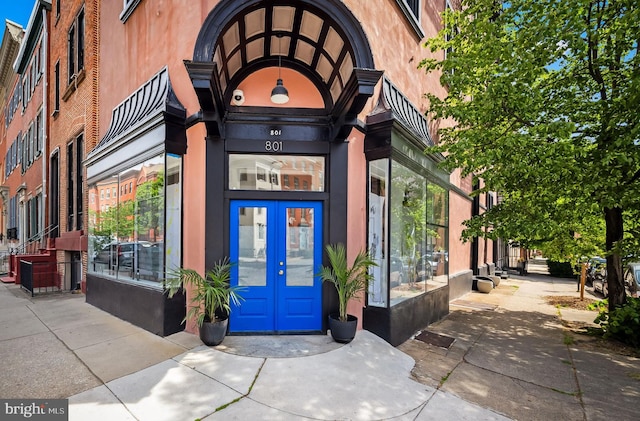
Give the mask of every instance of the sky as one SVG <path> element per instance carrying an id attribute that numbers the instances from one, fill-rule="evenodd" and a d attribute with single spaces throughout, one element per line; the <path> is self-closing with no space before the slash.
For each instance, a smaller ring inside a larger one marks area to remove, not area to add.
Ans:
<path id="1" fill-rule="evenodd" d="M 21 25 L 26 30 L 29 19 L 35 0 L 0 0 L 0 23 L 1 27 L 0 32 L 0 45 L 1 43 L 5 28 L 5 18 Z"/>

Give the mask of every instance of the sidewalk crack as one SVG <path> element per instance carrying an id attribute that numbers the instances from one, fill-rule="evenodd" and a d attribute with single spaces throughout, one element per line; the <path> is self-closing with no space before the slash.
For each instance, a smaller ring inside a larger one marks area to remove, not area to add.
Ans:
<path id="1" fill-rule="evenodd" d="M 215 409 L 213 413 L 219 412 L 249 396 L 254 386 L 258 379 L 263 368 L 266 363 L 267 359 L 265 358 L 262 362 L 255 375 L 246 393 L 243 394 L 237 398 Z"/>

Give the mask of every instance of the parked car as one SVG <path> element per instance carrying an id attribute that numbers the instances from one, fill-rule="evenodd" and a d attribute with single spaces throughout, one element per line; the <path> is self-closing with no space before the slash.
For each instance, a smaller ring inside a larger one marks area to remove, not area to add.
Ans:
<path id="1" fill-rule="evenodd" d="M 593 286 L 594 291 L 599 292 L 606 298 L 608 295 L 608 291 L 606 266 L 602 265 L 595 270 L 593 274 L 592 280 Z"/>
<path id="2" fill-rule="evenodd" d="M 624 269 L 624 286 L 632 297 L 640 298 L 640 263 L 635 262 L 633 263 L 628 263 Z M 605 298 L 608 297 L 608 286 L 606 276 L 606 265 L 601 265 L 595 272 L 593 280 L 593 285 L 594 291 L 602 293 Z"/>
<path id="3" fill-rule="evenodd" d="M 589 260 L 586 274 L 586 278 L 585 282 L 587 286 L 593 287 L 594 285 L 593 283 L 597 273 L 602 267 L 606 267 L 606 259 L 597 256 L 590 259 Z"/>
<path id="4" fill-rule="evenodd" d="M 640 262 L 635 262 L 633 263 L 628 263 L 625 268 L 624 274 L 625 284 L 626 288 L 628 289 L 631 296 L 635 297 L 640 298 Z"/>

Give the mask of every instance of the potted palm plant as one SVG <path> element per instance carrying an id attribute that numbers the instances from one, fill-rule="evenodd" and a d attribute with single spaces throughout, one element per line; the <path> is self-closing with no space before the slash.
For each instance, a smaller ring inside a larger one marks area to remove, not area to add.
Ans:
<path id="1" fill-rule="evenodd" d="M 330 264 L 329 266 L 322 266 L 318 274 L 323 281 L 327 281 L 334 285 L 338 296 L 339 308 L 339 314 L 333 313 L 329 315 L 329 326 L 332 337 L 336 342 L 347 343 L 354 339 L 357 327 L 357 317 L 347 313 L 347 304 L 352 299 L 359 299 L 359 293 L 367 289 L 368 283 L 373 277 L 368 268 L 377 265 L 366 251 L 362 250 L 358 253 L 351 266 L 348 265 L 344 244 L 333 245 L 329 244 L 326 249 Z"/>
<path id="2" fill-rule="evenodd" d="M 192 269 L 180 268 L 173 270 L 167 280 L 165 285 L 170 298 L 178 292 L 183 285 L 189 285 L 193 287 L 193 295 L 190 301 L 190 307 L 183 322 L 190 318 L 195 318 L 198 326 L 200 339 L 208 346 L 214 346 L 220 344 L 226 335 L 231 302 L 238 306 L 242 298 L 239 293 L 243 288 L 230 285 L 231 269 L 233 265 L 227 257 L 215 263 L 213 267 L 207 271 L 204 276 Z"/>

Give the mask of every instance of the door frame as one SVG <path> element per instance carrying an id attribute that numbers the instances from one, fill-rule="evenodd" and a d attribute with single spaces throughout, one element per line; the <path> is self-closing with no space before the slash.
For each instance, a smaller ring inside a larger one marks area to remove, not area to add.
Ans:
<path id="1" fill-rule="evenodd" d="M 240 234 L 239 230 L 240 216 L 234 213 L 243 208 L 265 208 L 265 220 L 264 247 L 266 251 L 264 268 L 266 279 L 265 286 L 245 287 L 255 289 L 251 292 L 247 291 L 246 300 L 263 300 L 265 318 L 256 313 L 256 325 L 246 327 L 243 322 L 251 321 L 251 316 L 235 319 L 242 310 L 242 302 L 239 309 L 233 304 L 229 326 L 230 333 L 290 334 L 295 333 L 318 333 L 323 331 L 324 320 L 323 302 L 323 289 L 322 280 L 316 275 L 322 262 L 324 244 L 323 240 L 324 226 L 323 209 L 325 204 L 320 200 L 311 200 L 299 201 L 266 199 L 248 200 L 239 199 L 229 201 L 229 254 L 232 260 L 238 262 L 232 267 L 231 286 L 238 286 L 238 268 L 240 264 Z M 288 273 L 290 258 L 287 254 L 290 239 L 287 209 L 310 208 L 314 210 L 312 259 L 313 265 L 313 284 L 306 286 L 285 285 L 281 276 Z M 301 313 L 296 314 L 294 309 L 297 304 Z M 285 308 L 291 308 L 293 313 L 287 314 Z M 308 309 L 311 313 L 310 318 L 304 315 Z M 256 256 L 256 249 L 252 255 Z"/>
<path id="2" fill-rule="evenodd" d="M 229 231 L 230 219 L 230 200 L 299 200 L 320 201 L 323 205 L 323 244 L 343 243 L 347 247 L 347 220 L 349 149 L 349 144 L 342 140 L 328 142 L 328 127 L 326 118 L 297 115 L 294 111 L 279 118 L 278 122 L 274 123 L 272 118 L 261 115 L 246 115 L 238 113 L 230 113 L 224 125 L 225 130 L 221 133 L 207 131 L 205 135 L 205 202 L 206 216 L 204 222 L 204 267 L 211 268 L 218 260 L 230 255 Z M 327 162 L 325 169 L 325 189 L 321 192 L 298 191 L 294 192 L 280 191 L 236 190 L 228 189 L 229 154 L 240 153 L 264 154 L 265 136 L 274 127 L 283 127 L 281 138 L 285 147 L 280 153 L 301 155 L 325 155 Z M 322 283 L 322 333 L 326 333 L 328 328 L 327 316 L 338 308 L 337 294 L 331 285 Z"/>

